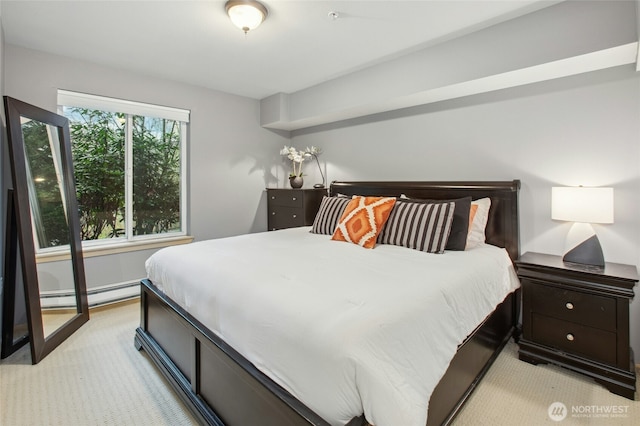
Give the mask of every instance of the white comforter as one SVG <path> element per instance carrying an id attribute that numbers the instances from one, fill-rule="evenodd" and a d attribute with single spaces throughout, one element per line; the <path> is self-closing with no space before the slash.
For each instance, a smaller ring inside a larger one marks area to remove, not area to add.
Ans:
<path id="1" fill-rule="evenodd" d="M 484 245 L 469 251 L 430 254 L 391 245 L 378 245 L 371 251 L 349 243 L 331 241 L 329 236 L 312 234 L 307 227 L 212 240 L 166 248 L 153 255 L 146 263 L 148 276 L 156 286 L 236 349 L 257 367 L 332 424 L 340 425 L 363 413 L 368 421 L 378 426 L 425 426 L 431 393 L 445 371 L 459 344 L 519 284 L 506 251 L 493 246 Z"/>

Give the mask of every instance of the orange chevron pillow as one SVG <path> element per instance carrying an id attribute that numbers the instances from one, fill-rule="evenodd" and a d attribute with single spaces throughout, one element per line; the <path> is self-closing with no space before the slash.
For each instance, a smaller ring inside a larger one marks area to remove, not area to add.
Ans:
<path id="1" fill-rule="evenodd" d="M 374 248 L 377 238 L 387 220 L 396 201 L 395 197 L 375 197 L 353 196 L 352 200 L 348 203 L 344 211 L 332 236 L 332 240 L 351 242 L 366 248 Z"/>

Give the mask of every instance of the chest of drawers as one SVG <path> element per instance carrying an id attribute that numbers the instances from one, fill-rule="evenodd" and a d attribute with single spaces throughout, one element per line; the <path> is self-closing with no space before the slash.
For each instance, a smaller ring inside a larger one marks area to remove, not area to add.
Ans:
<path id="1" fill-rule="evenodd" d="M 590 376 L 614 393 L 633 399 L 635 390 L 635 366 L 629 340 L 629 304 L 634 295 L 633 289 L 638 279 L 636 266 L 607 263 L 604 270 L 592 270 L 563 264 L 561 257 L 536 253 L 525 253 L 516 263 L 522 287 L 522 337 L 519 342 L 519 358 L 530 363 L 553 363 Z"/>
<path id="2" fill-rule="evenodd" d="M 326 189 L 277 189 L 267 188 L 268 222 L 268 229 L 273 230 L 312 225 L 322 200 L 323 195 L 326 195 Z"/>

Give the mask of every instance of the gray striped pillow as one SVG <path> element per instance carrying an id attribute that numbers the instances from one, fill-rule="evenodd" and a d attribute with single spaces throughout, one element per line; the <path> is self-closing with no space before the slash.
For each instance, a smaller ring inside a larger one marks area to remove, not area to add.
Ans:
<path id="1" fill-rule="evenodd" d="M 397 200 L 383 229 L 378 238 L 378 243 L 402 246 L 431 253 L 444 253 L 451 230 L 455 206 L 455 202 L 433 203 L 414 203 Z"/>
<path id="2" fill-rule="evenodd" d="M 339 221 L 347 205 L 351 200 L 351 198 L 342 196 L 335 196 L 333 197 L 323 196 L 319 209 L 312 226 L 311 233 L 333 235 Z"/>

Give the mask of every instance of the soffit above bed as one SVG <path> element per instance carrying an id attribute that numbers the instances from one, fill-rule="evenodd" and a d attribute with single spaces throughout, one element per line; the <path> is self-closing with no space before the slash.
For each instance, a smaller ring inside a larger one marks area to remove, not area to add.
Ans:
<path id="1" fill-rule="evenodd" d="M 564 2 L 425 49 L 396 59 L 289 94 L 279 93 L 261 100 L 261 125 L 266 128 L 291 131 L 364 116 L 569 76 L 619 66 L 636 63 L 638 55 L 638 16 L 636 12 L 636 2 L 626 1 L 595 2 Z"/>

